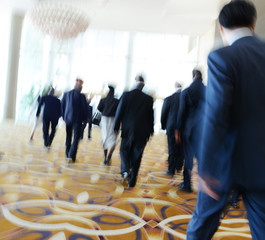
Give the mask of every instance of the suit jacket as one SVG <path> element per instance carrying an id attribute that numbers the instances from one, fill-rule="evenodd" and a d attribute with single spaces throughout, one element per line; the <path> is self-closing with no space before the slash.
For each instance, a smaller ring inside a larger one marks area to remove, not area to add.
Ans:
<path id="1" fill-rule="evenodd" d="M 44 119 L 53 121 L 57 121 L 60 118 L 61 114 L 61 105 L 60 101 L 57 97 L 49 95 L 41 97 L 41 98 L 38 105 L 36 116 L 39 116 L 41 109 L 42 105 L 44 105 L 43 118 Z"/>
<path id="2" fill-rule="evenodd" d="M 175 92 L 175 93 L 168 97 L 164 99 L 164 100 L 161 112 L 161 127 L 164 131 L 166 128 L 167 134 L 174 134 L 174 131 L 176 127 L 177 121 L 178 112 L 179 106 L 179 102 L 180 92 Z"/>
<path id="3" fill-rule="evenodd" d="M 135 89 L 125 93 L 122 96 L 115 115 L 114 128 L 115 131 L 118 131 L 120 127 L 120 124 L 122 124 L 121 137 L 124 138 L 130 138 L 133 142 L 133 140 L 140 141 L 147 141 L 152 133 L 153 135 L 154 129 L 153 127 L 154 123 L 153 98 L 144 93 L 140 89 Z"/>
<path id="4" fill-rule="evenodd" d="M 63 98 L 61 104 L 61 108 L 62 116 L 67 125 L 70 124 L 77 123 L 81 123 L 87 121 L 88 115 L 88 111 L 86 99 L 85 95 L 80 93 L 78 90 L 74 89 L 70 91 L 65 93 L 64 92 Z"/>
<path id="5" fill-rule="evenodd" d="M 206 103 L 203 129 L 201 153 L 201 165 L 199 170 L 200 174 L 208 174 L 218 179 L 222 184 L 223 188 L 232 182 L 243 186 L 248 189 L 261 191 L 265 190 L 265 115 L 265 43 L 253 36 L 244 37 L 236 41 L 230 46 L 211 52 L 208 57 L 208 84 L 206 92 Z"/>
<path id="6" fill-rule="evenodd" d="M 179 110 L 177 120 L 177 126 L 176 128 L 181 131 L 182 135 L 184 135 L 189 136 L 193 134 L 197 134 L 196 128 L 201 127 L 200 125 L 201 119 L 203 115 L 203 106 L 205 99 L 205 87 L 202 82 L 202 79 L 197 79 L 196 78 L 188 88 L 181 92 L 180 97 Z"/>

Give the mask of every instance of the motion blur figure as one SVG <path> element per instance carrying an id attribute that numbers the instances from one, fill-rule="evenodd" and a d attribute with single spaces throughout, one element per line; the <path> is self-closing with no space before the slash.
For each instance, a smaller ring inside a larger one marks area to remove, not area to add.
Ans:
<path id="1" fill-rule="evenodd" d="M 39 103 L 36 115 L 37 119 L 39 117 L 42 106 L 44 105 L 43 118 L 43 130 L 44 146 L 46 147 L 50 147 L 54 138 L 58 121 L 61 115 L 61 105 L 60 100 L 56 97 L 54 95 L 54 88 L 51 87 L 51 88 L 47 96 L 45 96 L 41 97 Z M 49 134 L 50 125 L 51 127 L 51 131 Z"/>
<path id="2" fill-rule="evenodd" d="M 181 141 L 183 145 L 184 155 L 184 169 L 183 173 L 184 181 L 178 187 L 183 191 L 192 192 L 191 176 L 192 172 L 194 156 L 198 157 L 198 147 L 200 140 L 201 133 L 200 135 L 201 124 L 203 113 L 203 109 L 205 98 L 205 87 L 202 81 L 202 73 L 197 69 L 192 70 L 192 77 L 193 81 L 190 86 L 181 92 L 180 98 L 179 109 L 177 117 L 177 129 L 176 133 L 177 137 L 177 142 L 180 142 L 179 136 L 181 136 Z"/>
<path id="3" fill-rule="evenodd" d="M 82 129 L 80 139 L 83 139 L 84 133 L 86 126 L 87 124 L 88 128 L 88 136 L 87 134 L 88 139 L 91 139 L 91 135 L 92 123 L 92 119 L 93 107 L 90 105 L 92 98 L 88 98 L 87 101 L 87 121 L 83 122 L 82 125 Z"/>
<path id="4" fill-rule="evenodd" d="M 104 152 L 104 159 L 103 164 L 108 165 L 110 165 L 112 155 L 115 149 L 117 137 L 117 134 L 115 134 L 113 129 L 114 119 L 118 104 L 119 104 L 119 100 L 114 97 L 114 87 L 110 85 L 108 86 L 109 90 L 109 91 L 106 97 L 101 99 L 99 103 L 97 108 L 102 114 L 100 126 L 101 128 L 102 141 Z"/>
<path id="5" fill-rule="evenodd" d="M 80 138 L 82 130 L 82 124 L 87 121 L 88 112 L 87 107 L 86 99 L 85 95 L 81 93 L 83 85 L 83 80 L 79 79 L 76 79 L 76 83 L 74 89 L 68 92 L 64 93 L 61 105 L 62 116 L 66 124 L 66 149 L 65 153 L 67 158 L 71 158 L 74 163 L 76 161 L 76 157 L 78 145 Z M 74 131 L 74 137 L 72 142 L 72 135 Z"/>
<path id="6" fill-rule="evenodd" d="M 176 92 L 171 95 L 164 99 L 164 100 L 161 112 L 161 127 L 164 131 L 166 128 L 168 147 L 168 169 L 165 173 L 174 177 L 175 173 L 176 168 L 178 172 L 181 171 L 183 164 L 183 158 L 184 160 L 182 144 L 181 143 L 177 143 L 175 139 L 175 129 L 177 120 L 179 105 L 179 101 L 181 89 L 181 85 L 180 84 L 176 82 L 175 85 Z"/>
<path id="7" fill-rule="evenodd" d="M 115 117 L 114 128 L 116 134 L 120 128 L 120 124 L 122 125 L 121 132 L 122 141 L 120 148 L 121 166 L 122 184 L 128 177 L 128 187 L 133 187 L 136 185 L 137 177 L 144 149 L 149 138 L 153 134 L 154 130 L 153 126 L 154 124 L 153 98 L 150 96 L 142 92 L 142 88 L 144 87 L 144 81 L 143 76 L 139 75 L 135 77 L 136 83 L 135 89 L 124 93 L 121 98 Z"/>
<path id="8" fill-rule="evenodd" d="M 250 1 L 232 1 L 224 6 L 219 15 L 220 30 L 223 41 L 226 46 L 210 53 L 208 57 L 208 84 L 206 90 L 206 102 L 199 160 L 199 189 L 197 199 L 197 205 L 187 229 L 187 239 L 211 239 L 218 227 L 221 214 L 230 194 L 231 188 L 235 187 L 242 195 L 247 212 L 251 233 L 254 240 L 264 239 L 265 233 L 265 147 L 265 96 L 264 92 L 265 86 L 265 43 L 254 36 L 255 25 L 257 16 L 255 7 Z"/>

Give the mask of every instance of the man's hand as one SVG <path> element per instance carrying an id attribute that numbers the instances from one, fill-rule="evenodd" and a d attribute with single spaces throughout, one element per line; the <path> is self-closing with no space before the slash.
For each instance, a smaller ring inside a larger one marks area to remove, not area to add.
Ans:
<path id="1" fill-rule="evenodd" d="M 177 144 L 180 144 L 181 142 L 180 131 L 179 130 L 175 130 L 175 139 Z"/>
<path id="2" fill-rule="evenodd" d="M 211 177 L 204 177 L 198 176 L 199 191 L 203 192 L 212 198 L 216 200 L 219 200 L 220 198 L 218 194 L 217 194 L 213 188 L 214 186 L 217 187 L 221 187 L 221 186 L 220 182 L 216 179 Z"/>

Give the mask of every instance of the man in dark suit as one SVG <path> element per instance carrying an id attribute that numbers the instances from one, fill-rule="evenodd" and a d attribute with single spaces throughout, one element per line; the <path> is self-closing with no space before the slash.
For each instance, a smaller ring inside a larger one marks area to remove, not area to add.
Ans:
<path id="1" fill-rule="evenodd" d="M 88 113 L 86 99 L 85 95 L 81 93 L 83 82 L 81 79 L 77 79 L 74 89 L 70 91 L 65 93 L 62 100 L 61 105 L 62 116 L 66 124 L 66 157 L 71 158 L 74 163 L 76 159 L 77 150 L 80 137 L 82 129 L 82 123 L 86 121 Z M 74 137 L 72 143 L 72 134 L 74 130 Z"/>
<path id="2" fill-rule="evenodd" d="M 197 156 L 197 148 L 200 134 L 199 133 L 201 126 L 200 122 L 203 114 L 202 110 L 205 97 L 205 87 L 202 82 L 202 75 L 200 71 L 195 68 L 192 72 L 193 81 L 191 85 L 181 93 L 180 98 L 180 103 L 177 121 L 177 138 L 180 134 L 184 150 L 184 169 L 183 174 L 184 178 L 184 182 L 179 185 L 180 189 L 187 192 L 192 192 L 191 179 L 191 174 L 193 166 L 193 160 L 194 156 Z M 178 138 L 176 142 L 181 142 Z"/>
<path id="3" fill-rule="evenodd" d="M 129 177 L 128 182 L 128 187 L 134 187 L 136 183 L 143 152 L 149 137 L 153 134 L 154 130 L 153 126 L 154 122 L 153 99 L 151 96 L 149 96 L 141 91 L 144 86 L 144 80 L 142 76 L 137 76 L 136 79 L 137 84 L 135 89 L 131 91 L 124 93 L 121 99 L 116 112 L 114 124 L 114 131 L 117 133 L 120 128 L 120 124 L 122 124 L 122 130 L 121 134 L 122 140 L 120 148 L 121 164 L 122 184 L 125 179 Z"/>
<path id="4" fill-rule="evenodd" d="M 197 199 L 197 205 L 187 229 L 187 239 L 211 239 L 218 227 L 220 216 L 229 196 L 231 188 L 234 187 L 241 192 L 247 212 L 251 232 L 253 240 L 264 239 L 265 233 L 265 146 L 265 96 L 264 92 L 265 86 L 265 43 L 254 36 L 255 25 L 257 16 L 255 7 L 250 1 L 232 1 L 224 6 L 219 15 L 220 30 L 223 41 L 226 46 L 210 53 L 208 57 L 208 85 L 206 89 L 206 101 L 199 160 L 199 189 Z"/>
<path id="5" fill-rule="evenodd" d="M 178 172 L 181 171 L 183 163 L 183 149 L 181 144 L 176 142 L 175 137 L 175 129 L 176 125 L 179 106 L 179 99 L 181 90 L 181 86 L 180 84 L 176 82 L 175 86 L 176 90 L 176 92 L 168 97 L 164 99 L 164 101 L 161 113 L 161 127 L 164 131 L 166 129 L 168 145 L 168 169 L 165 173 L 171 176 L 174 176 L 176 168 Z"/>
<path id="6" fill-rule="evenodd" d="M 37 110 L 36 117 L 39 117 L 40 112 L 43 105 L 44 105 L 43 118 L 43 130 L 44 146 L 46 147 L 50 147 L 52 143 L 55 134 L 58 121 L 61 115 L 61 107 L 60 100 L 56 97 L 54 95 L 54 88 L 51 87 L 51 88 L 47 96 L 45 96 L 41 97 L 38 106 Z M 51 132 L 49 135 L 49 130 L 51 124 Z"/>
<path id="7" fill-rule="evenodd" d="M 87 101 L 87 121 L 82 123 L 82 129 L 80 139 L 83 139 L 84 131 L 86 127 L 87 124 L 88 126 L 88 139 L 91 139 L 91 135 L 92 123 L 93 107 L 90 105 L 91 101 L 92 98 L 88 98 Z"/>

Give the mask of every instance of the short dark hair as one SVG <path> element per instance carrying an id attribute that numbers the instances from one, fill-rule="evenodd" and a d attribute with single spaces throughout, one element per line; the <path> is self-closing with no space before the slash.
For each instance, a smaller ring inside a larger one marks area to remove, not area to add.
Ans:
<path id="1" fill-rule="evenodd" d="M 192 74 L 193 78 L 202 78 L 202 74 L 200 70 L 197 69 L 193 69 Z"/>
<path id="2" fill-rule="evenodd" d="M 232 0 L 232 1 L 224 6 L 221 11 L 218 18 L 219 19 L 219 23 L 225 28 L 231 29 L 239 27 L 248 27 L 253 26 L 257 17 L 257 14 L 256 9 L 253 3 L 249 1 L 245 0 Z"/>
<path id="3" fill-rule="evenodd" d="M 140 82 L 143 82 L 144 84 L 144 79 L 142 75 L 138 75 L 135 77 L 135 81 L 136 80 Z"/>

